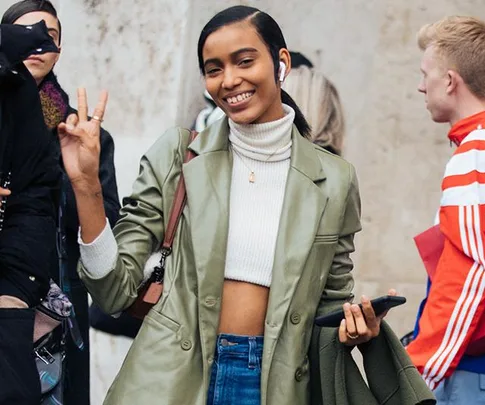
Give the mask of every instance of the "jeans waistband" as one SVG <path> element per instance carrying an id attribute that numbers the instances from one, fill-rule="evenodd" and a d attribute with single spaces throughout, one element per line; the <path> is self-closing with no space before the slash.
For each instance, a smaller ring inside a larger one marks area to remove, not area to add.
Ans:
<path id="1" fill-rule="evenodd" d="M 242 352 L 247 351 L 250 346 L 253 346 L 257 348 L 262 350 L 263 346 L 263 336 L 247 336 L 227 334 L 220 334 L 217 338 L 217 350 L 226 350 Z"/>
<path id="2" fill-rule="evenodd" d="M 263 336 L 246 336 L 226 334 L 219 334 L 217 340 L 216 351 L 215 356 L 216 360 L 220 361 L 225 358 L 229 359 L 232 358 L 243 358 L 247 359 L 247 367 L 251 369 L 254 368 L 259 368 L 261 362 L 263 350 Z"/>

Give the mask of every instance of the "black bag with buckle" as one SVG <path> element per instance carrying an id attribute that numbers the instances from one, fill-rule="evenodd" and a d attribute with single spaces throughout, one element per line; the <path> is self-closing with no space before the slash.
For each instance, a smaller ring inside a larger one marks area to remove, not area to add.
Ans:
<path id="1" fill-rule="evenodd" d="M 63 214 L 66 203 L 66 193 L 61 191 L 61 201 L 58 214 L 57 249 L 59 268 L 59 278 L 60 288 L 51 279 L 50 288 L 48 294 L 41 304 L 36 309 L 36 315 L 34 327 L 34 348 L 35 358 L 41 384 L 42 399 L 40 405 L 64 405 L 63 393 L 64 391 L 65 375 L 66 340 L 70 337 L 79 349 L 83 351 L 84 345 L 76 320 L 74 309 L 66 294 L 71 289 L 67 267 L 67 256 L 65 232 L 65 223 Z"/>
<path id="2" fill-rule="evenodd" d="M 42 339 L 35 345 L 34 352 L 36 356 L 35 360 L 39 375 L 42 395 L 40 404 L 45 405 L 63 404 L 64 376 L 65 343 L 60 336 L 55 336 L 59 334 L 52 332 Z"/>

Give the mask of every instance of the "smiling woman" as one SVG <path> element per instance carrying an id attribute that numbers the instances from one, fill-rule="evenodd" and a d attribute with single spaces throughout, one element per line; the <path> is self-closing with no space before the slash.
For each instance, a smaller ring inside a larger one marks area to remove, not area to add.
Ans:
<path id="1" fill-rule="evenodd" d="M 60 128 L 63 155 L 68 175 L 73 181 L 81 228 L 81 276 L 93 298 L 108 313 L 125 310 L 135 301 L 138 287 L 143 283 L 145 262 L 164 238 L 177 184 L 182 177 L 185 182 L 187 199 L 169 255 L 163 261 L 166 266 L 162 295 L 147 315 L 120 372 L 108 394 L 104 404 L 121 405 L 144 403 L 210 405 L 238 404 L 243 405 L 307 405 L 319 402 L 319 391 L 311 392 L 308 354 L 315 315 L 321 315 L 345 304 L 346 319 L 335 332 L 343 345 L 354 346 L 367 342 L 379 334 L 381 317 L 376 317 L 367 298 L 363 298 L 363 311 L 356 305 L 350 306 L 353 285 L 351 253 L 354 235 L 360 228 L 360 201 L 355 173 L 351 164 L 309 142 L 310 128 L 296 104 L 280 87 L 291 70 L 291 58 L 279 25 L 267 14 L 251 7 L 237 6 L 222 11 L 212 18 L 202 30 L 198 43 L 199 66 L 209 94 L 226 115 L 203 131 L 191 142 L 189 130 L 178 128 L 167 131 L 142 158 L 140 175 L 113 231 L 107 226 L 97 171 L 99 124 L 88 119 L 85 92 L 79 91 L 79 117 L 73 115 Z M 94 113 L 102 117 L 106 104 L 104 96 Z M 197 156 L 182 165 L 187 148 Z"/>
<path id="2" fill-rule="evenodd" d="M 218 106 L 234 121 L 241 124 L 253 124 L 274 121 L 284 116 L 283 103 L 289 104 L 296 114 L 295 123 L 303 136 L 310 136 L 310 128 L 299 108 L 287 93 L 282 90 L 280 84 L 291 71 L 291 58 L 282 33 L 276 21 L 269 15 L 251 7 L 234 7 L 227 12 L 216 15 L 204 28 L 199 39 L 198 48 L 199 67 L 205 78 L 207 90 Z"/>

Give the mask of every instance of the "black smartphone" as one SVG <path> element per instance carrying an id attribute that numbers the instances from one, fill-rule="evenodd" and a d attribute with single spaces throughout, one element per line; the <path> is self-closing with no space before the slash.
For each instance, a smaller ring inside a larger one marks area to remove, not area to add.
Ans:
<path id="1" fill-rule="evenodd" d="M 385 295 L 372 300 L 371 301 L 372 306 L 377 317 L 384 312 L 389 309 L 403 304 L 406 302 L 406 298 L 401 296 L 393 296 Z M 323 316 L 317 317 L 315 320 L 315 325 L 323 327 L 336 327 L 340 326 L 341 321 L 345 316 L 342 308 L 332 312 Z M 359 305 L 362 310 L 362 306 L 360 303 Z"/>

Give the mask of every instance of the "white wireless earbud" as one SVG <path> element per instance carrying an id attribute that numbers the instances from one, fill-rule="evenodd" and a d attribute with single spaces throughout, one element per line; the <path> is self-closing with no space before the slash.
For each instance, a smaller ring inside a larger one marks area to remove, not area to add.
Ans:
<path id="1" fill-rule="evenodd" d="M 286 66 L 284 62 L 280 61 L 279 66 L 280 66 L 279 81 L 282 82 L 284 81 L 285 77 L 286 70 Z"/>

